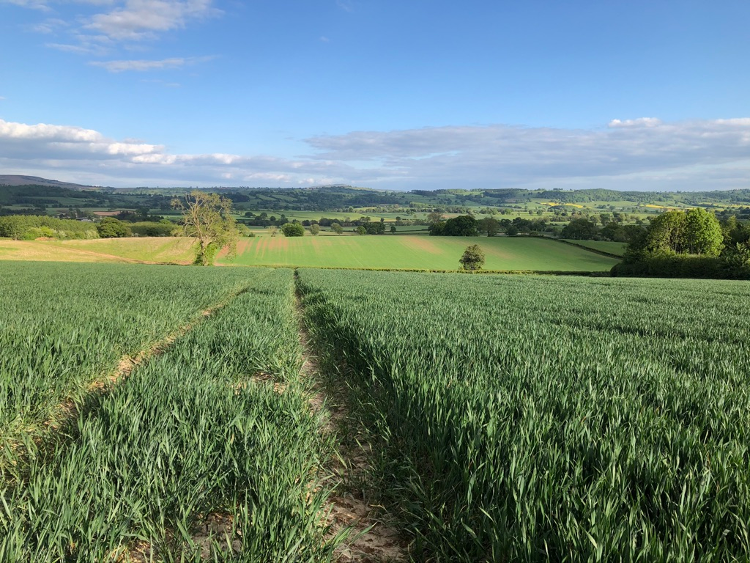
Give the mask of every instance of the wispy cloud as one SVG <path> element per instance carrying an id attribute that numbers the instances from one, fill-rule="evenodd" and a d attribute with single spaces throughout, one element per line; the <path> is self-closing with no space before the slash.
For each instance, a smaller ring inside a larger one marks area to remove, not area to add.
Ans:
<path id="1" fill-rule="evenodd" d="M 0 4 L 7 4 L 19 6 L 34 9 L 45 11 L 49 10 L 46 0 L 0 0 Z"/>
<path id="2" fill-rule="evenodd" d="M 329 38 L 325 36 L 321 36 L 319 39 L 319 41 L 326 43 L 329 43 L 330 41 L 330 39 Z"/>
<path id="3" fill-rule="evenodd" d="M 217 185 L 231 179 L 233 184 L 262 185 L 299 185 L 338 182 L 401 189 L 465 187 L 487 188 L 514 187 L 545 187 L 671 190 L 724 189 L 750 187 L 750 118 L 672 122 L 645 119 L 615 120 L 598 129 L 565 129 L 517 127 L 505 125 L 435 127 L 387 132 L 365 131 L 307 139 L 311 154 L 295 158 L 207 152 L 203 154 L 173 154 L 162 145 L 136 140 L 114 140 L 96 131 L 72 126 L 13 123 L 0 120 L 0 168 L 36 175 L 48 169 L 82 175 L 78 179 L 86 180 L 93 169 L 97 171 L 98 182 L 113 185 Z"/>
<path id="4" fill-rule="evenodd" d="M 93 61 L 89 63 L 90 65 L 104 68 L 110 72 L 116 73 L 128 71 L 134 71 L 141 72 L 179 68 L 187 65 L 191 65 L 211 60 L 215 57 L 207 56 L 202 57 L 176 58 L 171 58 L 159 60 L 126 60 L 104 61 Z"/>
<path id="5" fill-rule="evenodd" d="M 160 85 L 167 88 L 180 88 L 182 85 L 176 82 L 171 82 L 159 79 L 144 79 L 140 82 L 148 83 L 152 83 Z"/>
<path id="6" fill-rule="evenodd" d="M 52 34 L 68 26 L 68 22 L 58 18 L 48 18 L 42 22 L 34 25 L 30 26 L 31 31 L 38 33 L 45 34 Z"/>
<path id="7" fill-rule="evenodd" d="M 585 185 L 598 184 L 621 185 L 629 181 L 633 190 L 639 187 L 681 189 L 671 183 L 675 170 L 686 172 L 700 166 L 704 171 L 679 174 L 686 190 L 697 186 L 708 168 L 750 162 L 750 119 L 711 120 L 664 123 L 652 117 L 632 120 L 613 120 L 606 128 L 589 130 L 514 127 L 505 125 L 436 127 L 388 132 L 353 132 L 345 135 L 310 138 L 307 142 L 318 151 L 313 157 L 346 162 L 368 162 L 382 177 L 371 176 L 373 182 L 386 178 L 388 173 L 409 185 L 448 184 L 448 177 L 458 184 L 488 187 L 549 185 L 556 182 Z M 741 170 L 733 180 L 725 178 L 723 185 L 731 181 L 737 187 L 750 185 L 750 174 Z"/>
<path id="8" fill-rule="evenodd" d="M 99 42 L 90 40 L 87 38 L 82 38 L 76 43 L 46 43 L 45 46 L 59 51 L 82 55 L 105 56 L 111 48 L 107 42 Z"/>
<path id="9" fill-rule="evenodd" d="M 124 7 L 119 7 L 109 12 L 95 15 L 85 24 L 84 28 L 104 35 L 114 40 L 121 41 L 137 41 L 154 39 L 161 33 L 185 27 L 188 21 L 203 19 L 221 14 L 220 10 L 214 8 L 212 0 L 127 0 Z"/>
<path id="10" fill-rule="evenodd" d="M 352 2 L 349 0 L 336 0 L 336 3 L 339 8 L 347 12 L 353 12 L 354 10 Z"/>
<path id="11" fill-rule="evenodd" d="M 77 54 L 103 56 L 120 47 L 132 49 L 145 42 L 157 40 L 162 34 L 186 28 L 189 23 L 219 16 L 224 13 L 213 5 L 215 0 L 0 0 L 0 6 L 4 3 L 50 11 L 55 3 L 62 2 L 69 4 L 87 4 L 88 8 L 66 20 L 58 18 L 48 18 L 35 24 L 29 25 L 25 28 L 40 34 L 61 36 L 62 40 L 46 43 L 46 47 Z M 98 6 L 97 13 L 90 15 L 91 6 Z"/>

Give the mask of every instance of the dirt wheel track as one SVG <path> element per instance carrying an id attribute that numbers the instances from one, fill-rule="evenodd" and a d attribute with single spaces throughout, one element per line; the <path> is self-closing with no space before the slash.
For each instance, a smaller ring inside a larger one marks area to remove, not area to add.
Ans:
<path id="1" fill-rule="evenodd" d="M 334 488 L 334 494 L 329 497 L 325 509 L 327 513 L 327 524 L 331 527 L 329 538 L 333 537 L 345 529 L 351 530 L 347 540 L 335 550 L 334 559 L 337 563 L 380 563 L 409 561 L 408 552 L 408 543 L 397 529 L 388 524 L 388 516 L 384 507 L 369 503 L 361 487 L 351 485 L 365 481 L 370 462 L 371 445 L 363 440 L 363 436 L 355 431 L 355 435 L 351 436 L 351 430 L 355 427 L 343 400 L 333 396 L 325 390 L 320 364 L 312 349 L 308 332 L 304 324 L 304 312 L 299 294 L 295 297 L 300 326 L 300 341 L 303 352 L 304 362 L 301 370 L 303 376 L 313 380 L 315 393 L 311 399 L 311 407 L 317 411 L 325 409 L 329 417 L 323 431 L 337 435 L 338 455 L 329 468 L 330 474 L 324 482 L 325 487 Z M 350 436 L 343 438 L 347 432 Z"/>

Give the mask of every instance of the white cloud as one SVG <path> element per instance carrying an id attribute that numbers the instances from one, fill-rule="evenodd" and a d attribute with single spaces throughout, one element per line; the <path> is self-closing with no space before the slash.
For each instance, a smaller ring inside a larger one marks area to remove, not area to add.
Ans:
<path id="1" fill-rule="evenodd" d="M 70 16 L 67 21 L 57 18 L 49 18 L 24 27 L 37 33 L 62 36 L 63 40 L 46 43 L 47 47 L 76 54 L 104 56 L 120 46 L 130 49 L 136 48 L 136 43 L 155 40 L 165 33 L 186 28 L 189 23 L 221 15 L 222 11 L 214 7 L 214 0 L 0 0 L 0 6 L 4 3 L 50 11 L 55 3 L 84 4 L 88 6 L 99 6 L 94 15 L 90 15 L 91 7 Z"/>
<path id="2" fill-rule="evenodd" d="M 104 68 L 111 72 L 117 73 L 127 71 L 137 71 L 142 72 L 146 71 L 170 69 L 181 67 L 211 60 L 215 57 L 206 56 L 202 57 L 176 58 L 171 58 L 159 60 L 125 60 L 103 61 L 94 61 L 89 63 L 90 65 Z"/>
<path id="3" fill-rule="evenodd" d="M 31 26 L 30 29 L 35 32 L 45 34 L 52 34 L 63 28 L 67 27 L 69 24 L 63 20 L 56 18 L 49 18 L 44 21 L 40 23 Z"/>
<path id="4" fill-rule="evenodd" d="M 656 127 L 662 124 L 661 120 L 657 118 L 644 117 L 635 119 L 627 120 L 614 119 L 607 125 L 610 127 Z"/>
<path id="5" fill-rule="evenodd" d="M 159 33 L 184 28 L 188 20 L 202 19 L 222 13 L 212 6 L 212 0 L 127 0 L 124 7 L 117 8 L 110 12 L 94 15 L 84 27 L 106 36 L 114 40 L 137 41 L 156 38 Z"/>
<path id="6" fill-rule="evenodd" d="M 0 4 L 9 4 L 28 8 L 41 10 L 45 11 L 49 10 L 46 0 L 0 0 Z"/>
<path id="7" fill-rule="evenodd" d="M 404 185 L 470 185 L 479 187 L 534 186 L 564 182 L 583 185 L 621 185 L 624 178 L 630 178 L 630 189 L 655 188 L 662 182 L 664 189 L 710 188 L 701 184 L 705 170 L 689 174 L 683 187 L 670 185 L 669 173 L 698 165 L 712 167 L 750 161 L 750 119 L 740 119 L 664 123 L 651 117 L 631 120 L 614 120 L 606 129 L 586 130 L 514 127 L 505 125 L 436 127 L 390 132 L 355 132 L 338 136 L 316 137 L 307 141 L 318 152 L 312 156 L 337 161 L 371 163 L 371 182 L 389 182 L 388 177 L 400 178 Z M 725 178 L 721 184 L 739 187 L 750 187 L 750 175 L 740 170 L 734 178 Z M 642 183 L 639 174 L 648 175 Z"/>
<path id="8" fill-rule="evenodd" d="M 111 185 L 214 185 L 231 182 L 253 185 L 301 185 L 339 182 L 397 189 L 539 187 L 682 190 L 750 188 L 750 118 L 665 123 L 651 118 L 615 121 L 599 129 L 564 129 L 516 127 L 507 125 L 434 127 L 388 132 L 354 132 L 343 135 L 308 138 L 309 155 L 292 159 L 263 155 L 246 155 L 226 153 L 173 154 L 160 145 L 137 140 L 110 140 L 98 131 L 70 126 L 14 123 L 0 120 L 0 168 L 40 176 L 47 170 L 56 177 L 65 172 L 65 178 L 89 181 L 96 170 L 97 183 Z"/>
<path id="9" fill-rule="evenodd" d="M 266 156 L 248 156 L 220 153 L 194 154 L 169 154 L 164 146 L 145 143 L 138 140 L 116 140 L 108 138 L 97 131 L 73 126 L 39 124 L 31 125 L 0 120 L 0 169 L 24 174 L 30 170 L 63 178 L 80 177 L 82 182 L 90 182 L 105 185 L 192 185 L 196 184 L 213 185 L 220 184 L 228 175 L 245 180 L 249 178 L 265 182 L 272 180 L 295 186 L 309 178 L 346 177 L 349 167 L 344 164 L 322 162 L 309 159 L 297 161 Z"/>

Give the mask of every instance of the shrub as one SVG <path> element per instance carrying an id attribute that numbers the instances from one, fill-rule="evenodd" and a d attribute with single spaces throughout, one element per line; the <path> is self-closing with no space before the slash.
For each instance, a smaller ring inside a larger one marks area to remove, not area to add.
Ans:
<path id="1" fill-rule="evenodd" d="M 300 237 L 304 236 L 305 230 L 301 224 L 297 223 L 287 223 L 281 226 L 281 230 L 285 237 Z"/>
<path id="2" fill-rule="evenodd" d="M 116 218 L 110 217 L 106 217 L 96 226 L 100 237 L 105 238 L 118 238 L 131 236 L 132 232 L 129 226 Z"/>
<path id="3" fill-rule="evenodd" d="M 11 215 L 0 218 L 0 237 L 8 237 L 18 240 L 23 239 L 32 240 L 41 236 L 53 236 L 57 238 L 73 238 L 77 239 L 98 238 L 97 228 L 93 223 L 67 219 L 62 219 L 46 216 L 24 215 Z M 41 232 L 41 228 L 49 228 Z"/>
<path id="4" fill-rule="evenodd" d="M 165 219 L 158 222 L 147 221 L 134 223 L 129 225 L 133 234 L 138 236 L 157 237 L 164 237 L 173 236 L 178 228 L 176 224 L 167 219 Z"/>

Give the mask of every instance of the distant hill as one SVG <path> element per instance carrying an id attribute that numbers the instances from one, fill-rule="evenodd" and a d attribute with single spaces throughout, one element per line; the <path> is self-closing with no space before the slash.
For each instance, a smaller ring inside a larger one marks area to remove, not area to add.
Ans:
<path id="1" fill-rule="evenodd" d="M 27 185 L 44 186 L 64 188 L 77 190 L 84 189 L 91 189 L 93 186 L 82 185 L 73 183 L 69 183 L 32 176 L 14 175 L 0 175 L 0 185 L 11 186 L 23 186 Z"/>
<path id="2" fill-rule="evenodd" d="M 655 192 L 590 189 L 582 190 L 468 189 L 395 191 L 336 184 L 304 188 L 238 187 L 217 186 L 201 190 L 219 193 L 232 200 L 235 211 L 240 214 L 250 211 L 299 211 L 324 213 L 330 211 L 352 214 L 376 209 L 401 214 L 437 210 L 443 213 L 465 213 L 471 209 L 482 214 L 482 209 L 493 209 L 497 212 L 534 213 L 557 211 L 563 216 L 573 207 L 594 212 L 658 213 L 671 208 L 700 207 L 717 209 L 750 207 L 750 189 L 701 192 Z M 97 187 L 21 175 L 0 175 L 0 215 L 28 213 L 54 213 L 72 208 L 116 211 L 146 209 L 153 213 L 164 215 L 172 213 L 172 198 L 189 192 L 192 188 L 151 188 L 145 187 L 123 188 Z"/>

